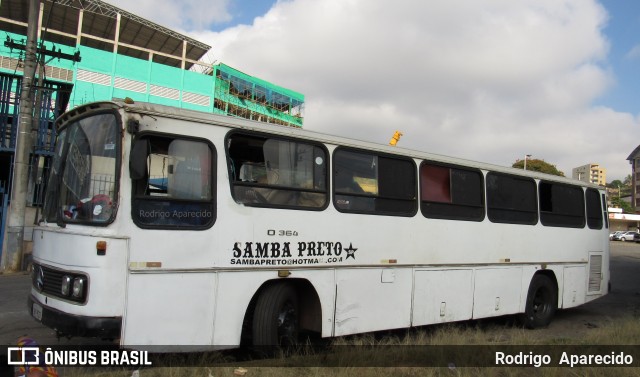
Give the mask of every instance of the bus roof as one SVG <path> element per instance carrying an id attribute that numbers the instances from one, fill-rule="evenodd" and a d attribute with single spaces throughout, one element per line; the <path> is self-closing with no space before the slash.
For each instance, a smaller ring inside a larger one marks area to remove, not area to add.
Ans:
<path id="1" fill-rule="evenodd" d="M 119 108 L 129 113 L 134 113 L 185 120 L 199 123 L 266 133 L 312 140 L 337 146 L 344 146 L 402 156 L 464 166 L 484 170 L 524 176 L 542 180 L 553 181 L 587 187 L 600 188 L 598 185 L 554 175 L 532 171 L 524 171 L 520 169 L 481 162 L 411 149 L 370 142 L 327 134 L 321 132 L 256 121 L 210 113 L 145 102 L 122 100 L 89 103 L 79 106 L 60 116 L 56 121 L 57 128 L 65 121 L 65 115 L 76 113 L 83 113 L 88 108 Z"/>

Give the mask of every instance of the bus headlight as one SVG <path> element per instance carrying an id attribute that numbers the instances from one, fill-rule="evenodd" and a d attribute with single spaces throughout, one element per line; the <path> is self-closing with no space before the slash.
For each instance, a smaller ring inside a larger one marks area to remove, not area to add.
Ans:
<path id="1" fill-rule="evenodd" d="M 81 298 L 83 294 L 84 290 L 85 281 L 83 277 L 78 277 L 74 279 L 73 283 L 72 292 L 72 296 L 75 298 Z"/>
<path id="2" fill-rule="evenodd" d="M 67 296 L 69 295 L 72 284 L 72 278 L 66 275 L 62 277 L 61 292 L 62 296 Z"/>

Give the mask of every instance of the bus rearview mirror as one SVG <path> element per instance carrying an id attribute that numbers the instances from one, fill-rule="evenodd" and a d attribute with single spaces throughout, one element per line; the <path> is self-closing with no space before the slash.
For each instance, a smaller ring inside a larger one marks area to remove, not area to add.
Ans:
<path id="1" fill-rule="evenodd" d="M 135 180 L 138 179 L 144 179 L 147 175 L 147 154 L 149 141 L 146 139 L 140 139 L 135 141 L 133 145 L 131 150 L 129 167 L 131 179 Z"/>

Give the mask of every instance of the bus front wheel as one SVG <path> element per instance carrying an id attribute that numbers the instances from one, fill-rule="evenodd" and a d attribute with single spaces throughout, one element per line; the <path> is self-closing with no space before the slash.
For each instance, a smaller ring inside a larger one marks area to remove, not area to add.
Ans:
<path id="1" fill-rule="evenodd" d="M 293 286 L 284 282 L 279 282 L 266 287 L 257 300 L 254 313 L 252 328 L 253 344 L 257 346 L 289 346 L 297 343 L 299 328 L 298 314 L 299 312 L 297 293 Z"/>
<path id="2" fill-rule="evenodd" d="M 555 285 L 551 278 L 542 274 L 538 274 L 533 277 L 528 291 L 525 312 L 522 316 L 522 322 L 526 328 L 532 329 L 545 327 L 549 325 L 555 313 L 557 306 L 557 290 Z"/>

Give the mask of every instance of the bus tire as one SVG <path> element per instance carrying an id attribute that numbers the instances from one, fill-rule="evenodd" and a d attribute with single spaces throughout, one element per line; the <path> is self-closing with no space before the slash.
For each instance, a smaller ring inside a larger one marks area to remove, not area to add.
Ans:
<path id="1" fill-rule="evenodd" d="M 296 291 L 293 286 L 284 282 L 279 282 L 274 284 L 267 286 L 257 299 L 253 319 L 252 329 L 253 345 L 258 346 L 289 346 L 297 343 L 299 328 L 299 314 L 298 299 Z"/>
<path id="2" fill-rule="evenodd" d="M 523 324 L 526 328 L 533 329 L 545 327 L 549 325 L 554 315 L 557 308 L 557 301 L 558 299 L 556 286 L 550 277 L 542 274 L 535 274 L 529 287 L 525 309 L 522 319 Z"/>

